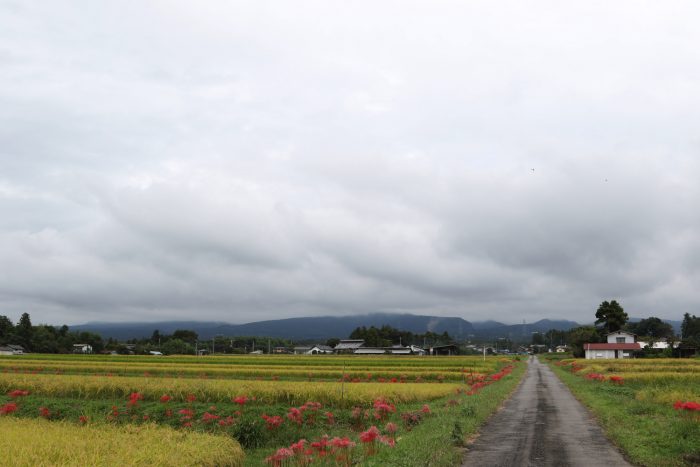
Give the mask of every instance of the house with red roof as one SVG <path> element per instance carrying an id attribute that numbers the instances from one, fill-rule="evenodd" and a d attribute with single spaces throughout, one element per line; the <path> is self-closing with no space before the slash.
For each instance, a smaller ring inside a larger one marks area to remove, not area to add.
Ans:
<path id="1" fill-rule="evenodd" d="M 641 350 L 641 346 L 636 340 L 636 335 L 625 331 L 619 331 L 607 334 L 607 343 L 584 343 L 585 359 L 606 359 L 629 358 L 633 357 L 633 352 Z"/>

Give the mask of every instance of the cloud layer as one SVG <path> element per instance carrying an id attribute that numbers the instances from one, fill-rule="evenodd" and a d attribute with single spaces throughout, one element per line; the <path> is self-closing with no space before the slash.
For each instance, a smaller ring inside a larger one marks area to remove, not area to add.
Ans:
<path id="1" fill-rule="evenodd" d="M 347 2 L 40 2 L 16 1 L 0 5 L 0 313 L 16 319 L 27 310 L 38 323 L 188 319 L 240 322 L 305 315 L 334 315 L 378 311 L 424 313 L 516 322 L 548 317 L 590 322 L 600 301 L 617 298 L 631 315 L 680 319 L 683 312 L 700 312 L 700 187 L 700 87 L 700 32 L 694 23 L 700 8 L 693 2 L 582 2 L 577 5 L 552 1 L 524 2 Z"/>

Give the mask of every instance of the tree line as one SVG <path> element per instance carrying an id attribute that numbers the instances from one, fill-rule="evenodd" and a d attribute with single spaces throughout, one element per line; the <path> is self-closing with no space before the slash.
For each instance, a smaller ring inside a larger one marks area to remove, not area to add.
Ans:
<path id="1" fill-rule="evenodd" d="M 585 353 L 583 347 L 584 343 L 591 343 L 606 342 L 607 334 L 618 331 L 626 331 L 637 335 L 637 340 L 651 343 L 665 340 L 670 344 L 668 349 L 644 349 L 643 352 L 648 356 L 676 356 L 678 352 L 673 349 L 674 344 L 679 344 L 680 348 L 696 349 L 700 348 L 700 318 L 685 312 L 681 327 L 681 335 L 677 337 L 672 326 L 657 317 L 651 317 L 635 322 L 629 322 L 629 317 L 622 307 L 616 300 L 601 302 L 595 314 L 596 320 L 593 326 L 582 326 L 566 331 L 564 339 L 572 349 L 574 356 L 583 357 Z"/>
<path id="2" fill-rule="evenodd" d="M 26 351 L 42 353 L 72 353 L 75 344 L 83 344 L 90 345 L 95 353 L 104 349 L 104 343 L 101 336 L 97 334 L 83 331 L 79 332 L 70 331 L 69 327 L 65 325 L 59 327 L 42 324 L 33 326 L 29 313 L 23 313 L 16 325 L 6 316 L 0 314 L 0 345 L 21 345 Z"/>
<path id="3" fill-rule="evenodd" d="M 429 331 L 423 334 L 415 334 L 409 331 L 400 330 L 388 325 L 384 325 L 378 328 L 374 326 L 366 327 L 364 326 L 354 329 L 348 338 L 353 339 L 363 339 L 367 347 L 389 347 L 400 344 L 404 346 L 412 345 L 416 345 L 420 347 L 427 346 L 445 345 L 453 343 L 453 340 L 446 331 L 441 334 L 434 333 Z"/>

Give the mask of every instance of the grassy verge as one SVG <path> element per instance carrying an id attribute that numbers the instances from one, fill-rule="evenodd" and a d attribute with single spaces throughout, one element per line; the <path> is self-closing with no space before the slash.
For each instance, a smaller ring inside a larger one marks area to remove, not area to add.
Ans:
<path id="1" fill-rule="evenodd" d="M 644 466 L 681 466 L 700 465 L 700 419 L 691 414 L 679 413 L 669 404 L 663 405 L 653 402 L 638 399 L 637 394 L 646 388 L 640 383 L 617 385 L 588 380 L 573 373 L 565 367 L 550 364 L 550 367 L 580 401 L 593 412 L 610 439 L 624 451 L 626 455 L 633 463 Z"/>

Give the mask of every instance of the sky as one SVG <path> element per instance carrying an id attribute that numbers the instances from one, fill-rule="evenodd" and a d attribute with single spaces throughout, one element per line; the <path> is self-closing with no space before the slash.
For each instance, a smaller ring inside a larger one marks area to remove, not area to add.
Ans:
<path id="1" fill-rule="evenodd" d="M 299 316 L 334 316 L 380 312 L 424 314 L 513 323 L 549 318 L 591 323 L 600 302 L 616 298 L 631 316 L 682 319 L 683 313 L 700 314 L 700 125 L 700 5 L 694 1 L 332 1 L 5 1 L 0 1 L 0 312 L 15 321 L 27 311 L 35 324 L 179 320 L 206 320 L 239 323 Z"/>

